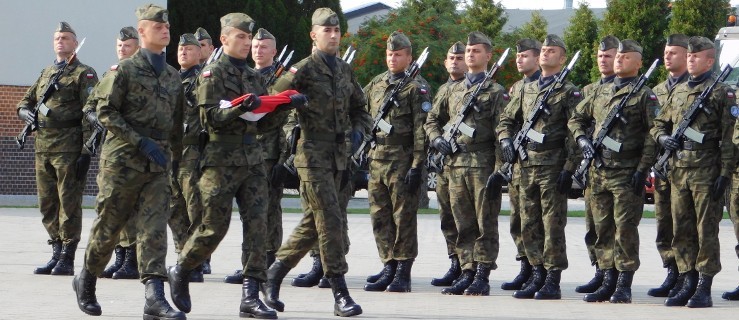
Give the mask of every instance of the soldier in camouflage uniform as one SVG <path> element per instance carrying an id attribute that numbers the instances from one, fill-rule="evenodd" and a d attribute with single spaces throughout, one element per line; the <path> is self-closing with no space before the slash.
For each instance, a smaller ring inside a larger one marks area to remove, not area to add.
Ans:
<path id="1" fill-rule="evenodd" d="M 520 193 L 522 236 L 527 258 L 533 267 L 531 276 L 524 287 L 513 294 L 515 298 L 557 299 L 561 298 L 560 282 L 562 270 L 568 267 L 564 229 L 567 221 L 567 202 L 566 195 L 572 185 L 572 173 L 579 162 L 576 145 L 566 128 L 567 121 L 581 97 L 579 89 L 567 80 L 555 87 L 547 102 L 551 113 L 542 115 L 531 128 L 546 136 L 544 143 L 528 142 L 526 146 L 528 159 L 517 162 L 520 167 Z M 543 43 L 539 61 L 543 73 L 538 81 L 529 83 L 524 86 L 522 95 L 511 100 L 501 118 L 497 129 L 504 158 L 508 162 L 512 162 L 517 155 L 513 149 L 512 137 L 516 134 L 517 123 L 523 123 L 544 93 L 553 85 L 566 60 L 566 50 L 564 42 L 558 36 L 549 34 Z"/>
<path id="2" fill-rule="evenodd" d="M 594 164 L 590 169 L 587 187 L 590 191 L 590 201 L 597 237 L 595 248 L 599 266 L 603 271 L 604 277 L 600 287 L 583 298 L 588 302 L 600 302 L 608 300 L 612 303 L 631 303 L 631 288 L 634 272 L 640 267 L 638 226 L 643 212 L 644 196 L 644 186 L 648 172 L 655 159 L 656 144 L 649 134 L 658 105 L 657 98 L 648 86 L 643 87 L 632 95 L 623 107 L 620 117 L 629 121 L 625 124 L 615 117 L 609 120 L 617 122 L 606 135 L 621 144 L 621 151 L 614 151 L 605 147 L 594 149 L 588 129 L 595 123 L 593 136 L 598 135 L 612 110 L 619 106 L 622 99 L 633 91 L 642 62 L 642 47 L 634 40 L 623 40 L 618 47 L 614 68 L 617 77 L 610 83 L 601 85 L 594 94 L 586 97 L 576 108 L 568 124 L 586 159 L 597 157 L 603 165 Z"/>
<path id="3" fill-rule="evenodd" d="M 214 49 L 212 39 L 208 32 L 202 27 L 198 27 L 194 34 L 196 38 L 200 45 L 201 49 L 200 64 L 204 64 L 210 56 Z"/>
<path id="4" fill-rule="evenodd" d="M 597 93 L 598 88 L 602 85 L 612 83 L 616 76 L 614 69 L 614 62 L 620 40 L 613 35 L 606 35 L 599 43 L 596 59 L 601 78 L 597 81 L 587 85 L 582 90 L 582 94 L 585 99 Z M 595 266 L 596 270 L 593 278 L 585 285 L 577 286 L 575 291 L 579 293 L 592 293 L 600 287 L 603 281 L 603 272 L 597 263 L 597 258 L 595 250 L 595 243 L 597 239 L 595 224 L 593 217 L 591 203 L 591 188 L 585 188 L 583 192 L 585 204 L 585 228 L 586 226 L 585 242 L 591 264 Z M 588 137 L 592 136 L 594 128 L 592 125 L 585 131 Z"/>
<path id="5" fill-rule="evenodd" d="M 734 247 L 738 258 L 739 256 L 739 211 L 737 210 L 739 207 L 739 170 L 735 170 L 733 175 L 732 184 L 732 188 L 729 201 L 730 201 L 730 215 L 734 228 L 735 235 L 737 240 L 737 245 Z M 735 290 L 725 292 L 721 295 L 723 299 L 735 301 L 739 301 L 739 285 Z M 735 145 L 739 143 L 739 137 L 734 136 L 733 140 Z M 735 131 L 739 130 L 735 125 Z"/>
<path id="6" fill-rule="evenodd" d="M 492 45 L 488 37 L 480 32 L 476 31 L 469 34 L 465 54 L 465 62 L 468 68 L 465 80 L 450 88 L 446 99 L 438 100 L 429 114 L 426 126 L 432 146 L 442 154 L 449 156 L 443 167 L 449 182 L 450 204 L 457 231 L 456 249 L 459 256 L 462 273 L 453 286 L 442 290 L 442 294 L 489 295 L 489 272 L 497 268 L 496 261 L 499 249 L 498 226 L 498 217 L 500 206 L 500 194 L 494 195 L 489 193 L 485 187 L 488 176 L 493 172 L 495 163 L 495 129 L 499 116 L 500 104 L 505 104 L 507 97 L 504 88 L 490 79 L 484 79 L 488 63 L 492 57 Z M 453 138 L 460 147 L 457 153 L 452 154 L 451 143 L 442 136 L 444 123 L 458 121 L 450 115 L 456 115 L 463 106 L 463 101 L 482 83 L 481 90 L 476 99 L 477 108 L 469 111 L 463 121 L 475 130 L 474 138 L 462 134 Z"/>
<path id="7" fill-rule="evenodd" d="M 710 113 L 704 111 L 690 124 L 690 128 L 705 135 L 702 144 L 688 139 L 679 140 L 671 136 L 671 132 L 678 127 L 686 111 L 698 95 L 716 79 L 711 70 L 714 63 L 715 51 L 712 41 L 704 37 L 690 37 L 688 44 L 687 68 L 690 76 L 687 82 L 677 85 L 656 119 L 651 133 L 664 149 L 676 151 L 670 161 L 669 181 L 671 185 L 671 208 L 674 229 L 672 246 L 679 272 L 685 274 L 681 289 L 672 297 L 665 299 L 665 306 L 685 306 L 699 308 L 712 306 L 711 291 L 713 276 L 721 270 L 718 234 L 722 211 L 720 201 L 735 169 L 734 145 L 730 143 L 739 109 L 736 105 L 735 93 L 729 86 L 719 82 L 703 105 Z"/>
<path id="8" fill-rule="evenodd" d="M 97 112 L 100 122 L 109 132 L 104 143 L 97 180 L 100 189 L 97 199 L 97 217 L 93 223 L 86 252 L 84 266 L 79 276 L 75 277 L 73 284 L 79 308 L 88 315 L 100 315 L 102 311 L 95 294 L 96 278 L 103 270 L 113 251 L 120 232 L 130 219 L 136 219 L 139 268 L 145 288 L 144 318 L 186 319 L 184 314 L 171 308 L 164 296 L 165 262 L 167 250 L 166 228 L 169 211 L 170 187 L 167 173 L 171 170 L 169 160 L 178 161 L 181 155 L 182 132 L 180 128 L 185 101 L 179 76 L 174 68 L 166 64 L 164 50 L 169 42 L 168 12 L 163 8 L 150 4 L 137 8 L 138 28 L 142 47 L 136 54 L 113 67 L 97 87 Z"/>
<path id="9" fill-rule="evenodd" d="M 656 245 L 664 266 L 667 270 L 667 276 L 660 287 L 649 289 L 648 295 L 656 297 L 667 297 L 672 289 L 679 286 L 682 282 L 680 278 L 672 248 L 673 232 L 673 223 L 671 211 L 670 194 L 671 190 L 669 181 L 654 177 L 654 192 L 655 220 L 657 228 Z M 687 57 L 688 37 L 681 34 L 672 34 L 667 39 L 663 56 L 665 69 L 669 72 L 668 79 L 654 87 L 653 90 L 661 106 L 666 104 L 675 90 L 677 85 L 688 80 L 687 63 Z"/>
<path id="10" fill-rule="evenodd" d="M 307 107 L 293 111 L 301 129 L 301 135 L 298 141 L 295 162 L 301 185 L 301 195 L 305 210 L 304 216 L 287 241 L 277 252 L 275 261 L 268 270 L 268 281 L 265 287 L 265 302 L 279 311 L 284 310 L 284 304 L 279 299 L 280 285 L 285 276 L 312 247 L 318 241 L 323 268 L 332 288 L 335 300 L 334 315 L 351 316 L 361 314 L 362 310 L 349 295 L 344 276 L 348 269 L 345 257 L 344 224 L 338 198 L 339 188 L 347 163 L 345 144 L 345 131 L 352 130 L 350 135 L 354 150 L 361 144 L 365 130 L 362 124 L 370 115 L 361 107 L 365 105 L 364 94 L 358 85 L 350 66 L 336 57 L 341 36 L 338 15 L 328 8 L 320 8 L 313 12 L 311 38 L 316 44 L 316 51 L 310 56 L 293 65 L 274 85 L 273 92 L 293 88 L 312 98 Z M 294 123 L 288 122 L 284 128 L 286 135 L 293 129 Z"/>
<path id="11" fill-rule="evenodd" d="M 501 284 L 501 289 L 506 290 L 520 290 L 531 274 L 532 267 L 527 258 L 521 234 L 521 217 L 519 200 L 520 176 L 520 166 L 514 166 L 513 179 L 508 187 L 508 192 L 510 204 L 510 232 L 516 246 L 517 252 L 516 260 L 520 261 L 520 270 L 518 275 L 510 282 L 505 282 Z M 521 103 L 524 85 L 538 80 L 541 74 L 538 63 L 541 47 L 541 42 L 533 39 L 522 39 L 517 42 L 516 66 L 518 71 L 525 77 L 514 83 L 509 90 L 509 97 L 519 97 L 518 101 Z M 496 154 L 496 167 L 500 168 L 503 164 L 500 148 L 498 148 Z M 501 115 L 505 110 L 500 110 Z"/>
<path id="12" fill-rule="evenodd" d="M 54 33 L 53 41 L 56 58 L 53 65 L 44 69 L 38 79 L 28 90 L 17 106 L 17 114 L 27 125 L 38 124 L 35 142 L 35 166 L 39 205 L 42 216 L 42 222 L 49 236 L 48 244 L 52 245 L 52 257 L 45 265 L 35 269 L 33 274 L 73 275 L 75 252 L 80 239 L 82 219 L 82 196 L 91 159 L 90 154 L 81 147 L 90 131 L 83 119 L 82 108 L 98 79 L 94 69 L 81 63 L 75 58 L 66 68 L 58 81 L 58 87 L 43 105 L 34 111 L 43 98 L 44 91 L 52 84 L 53 79 L 67 63 L 68 59 L 73 55 L 78 43 L 74 30 L 65 22 L 60 22 Z"/>

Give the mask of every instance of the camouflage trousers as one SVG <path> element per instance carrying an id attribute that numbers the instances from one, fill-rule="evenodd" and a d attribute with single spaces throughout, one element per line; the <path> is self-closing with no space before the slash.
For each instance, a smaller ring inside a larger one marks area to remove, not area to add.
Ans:
<path id="1" fill-rule="evenodd" d="M 175 247 L 175 252 L 180 253 L 185 243 L 202 221 L 203 210 L 200 193 L 197 185 L 200 175 L 200 170 L 197 166 L 197 161 L 182 161 L 176 176 L 177 181 L 172 181 L 173 191 L 171 203 L 171 216 L 168 222 L 169 226 L 172 231 L 173 240 Z"/>
<path id="2" fill-rule="evenodd" d="M 343 189 L 341 189 L 338 195 L 340 208 L 342 216 L 342 222 L 344 226 L 344 234 L 342 235 L 344 240 L 344 255 L 348 254 L 350 246 L 350 241 L 348 235 L 348 229 L 347 210 L 349 202 L 353 196 L 354 190 L 354 184 L 351 178 Z M 317 241 L 309 253 L 310 257 L 320 256 L 320 250 Z M 304 211 L 310 210 L 307 202 L 306 203 L 305 198 L 301 197 L 301 206 Z"/>
<path id="3" fill-rule="evenodd" d="M 521 168 L 519 197 L 522 225 L 522 237 L 528 260 L 533 265 L 542 265 L 548 270 L 563 270 L 568 268 L 568 262 L 566 248 L 565 228 L 567 223 L 567 202 L 566 195 L 559 193 L 556 189 L 556 181 L 561 170 L 560 166 L 532 166 Z"/>
<path id="4" fill-rule="evenodd" d="M 65 244 L 76 243 L 80 240 L 82 221 L 82 195 L 86 180 L 79 181 L 76 177 L 75 163 L 81 153 L 35 153 L 35 167 L 39 204 L 43 224 L 51 240 L 60 240 Z"/>
<path id="5" fill-rule="evenodd" d="M 592 188 L 588 187 L 583 191 L 585 206 L 585 223 L 586 231 L 585 235 L 584 240 L 590 261 L 592 266 L 598 262 L 595 245 L 597 240 L 597 235 L 595 222 L 593 216 L 593 207 Z"/>
<path id="6" fill-rule="evenodd" d="M 324 271 L 327 277 L 342 275 L 346 273 L 348 268 L 345 258 L 345 243 L 344 239 L 346 232 L 344 228 L 345 220 L 342 216 L 338 197 L 341 178 L 343 171 L 325 168 L 297 168 L 300 180 L 301 196 L 304 211 L 304 215 L 287 240 L 276 253 L 276 259 L 282 261 L 288 268 L 294 268 L 297 264 L 317 242 L 318 243 Z"/>
<path id="7" fill-rule="evenodd" d="M 515 183 L 510 183 L 508 186 L 508 191 L 510 206 L 510 223 L 509 230 L 517 250 L 516 260 L 520 260 L 526 256 L 525 247 L 523 243 L 521 228 L 522 228 L 521 220 L 520 199 L 520 186 L 517 180 Z"/>
<path id="8" fill-rule="evenodd" d="M 448 257 L 449 256 L 457 255 L 456 244 L 458 234 L 457 229 L 452 212 L 449 191 L 448 171 L 444 171 L 444 172 L 436 174 L 437 180 L 436 191 L 438 204 L 441 229 L 443 235 L 446 243 Z"/>
<path id="9" fill-rule="evenodd" d="M 640 265 L 639 250 L 639 237 L 638 226 L 642 217 L 644 202 L 644 192 L 643 187 L 639 194 L 635 194 L 630 183 L 636 168 L 591 168 L 589 175 L 590 203 L 596 229 L 597 239 L 595 243 L 595 249 L 599 266 L 602 270 L 615 268 L 619 271 L 637 271 Z"/>
<path id="10" fill-rule="evenodd" d="M 735 251 L 739 259 L 739 174 L 735 174 L 732 183 L 732 188 L 730 196 L 730 210 L 729 210 L 731 221 L 732 219 L 735 235 L 737 240 L 737 244 L 735 247 Z"/>
<path id="11" fill-rule="evenodd" d="M 119 241 L 118 245 L 125 248 L 131 247 L 136 245 L 137 232 L 135 219 L 129 219 L 125 226 L 121 231 L 119 235 Z M 131 214 L 134 216 L 137 214 L 135 212 Z M 134 210 L 138 211 L 138 207 Z"/>
<path id="12" fill-rule="evenodd" d="M 195 226 L 192 234 L 184 245 L 180 254 L 178 263 L 185 269 L 193 269 L 203 263 L 215 250 L 224 237 L 230 225 L 234 197 L 238 206 L 241 221 L 248 221 L 247 240 L 244 247 L 248 248 L 249 256 L 243 268 L 244 277 L 251 277 L 261 281 L 266 281 L 266 260 L 265 247 L 267 190 L 267 179 L 264 167 L 261 163 L 257 165 L 221 167 L 204 167 L 197 186 L 200 191 L 203 209 L 200 225 Z"/>
<path id="13" fill-rule="evenodd" d="M 683 273 L 693 270 L 712 276 L 721 271 L 718 231 L 720 221 L 722 217 L 722 210 L 719 201 L 711 198 L 711 191 L 713 184 L 719 173 L 719 166 L 711 166 L 709 167 L 689 168 L 679 167 L 673 168 L 669 175 L 671 186 L 671 208 L 673 219 L 674 236 L 672 246 L 679 272 Z"/>
<path id="14" fill-rule="evenodd" d="M 654 194 L 655 216 L 657 231 L 656 242 L 656 246 L 662 260 L 664 268 L 675 261 L 675 257 L 672 250 L 673 232 L 673 222 L 671 210 L 670 195 L 671 190 L 669 182 L 655 177 L 654 182 Z"/>
<path id="15" fill-rule="evenodd" d="M 493 168 L 448 167 L 444 170 L 448 173 L 450 195 L 455 195 L 450 200 L 451 209 L 458 233 L 456 245 L 461 267 L 465 270 L 475 270 L 477 263 L 481 263 L 495 270 L 497 266 L 496 262 L 499 251 L 498 217 L 500 210 L 501 201 L 500 194 L 492 196 L 488 193 L 486 186 L 487 178 L 493 172 Z"/>
<path id="16" fill-rule="evenodd" d="M 420 189 L 412 189 L 404 183 L 404 178 L 410 167 L 411 163 L 407 160 L 384 160 L 374 159 L 369 163 L 370 177 L 368 184 L 370 212 L 372 227 L 379 256 L 384 265 L 391 260 L 405 260 L 414 259 L 418 256 L 417 218 Z"/>
<path id="17" fill-rule="evenodd" d="M 138 268 L 143 282 L 152 277 L 166 277 L 165 262 L 167 251 L 167 221 L 169 217 L 169 202 L 171 193 L 167 172 L 141 172 L 123 165 L 101 160 L 97 181 L 99 188 L 96 207 L 98 215 L 93 223 L 85 256 L 85 268 L 95 275 L 100 275 L 109 260 L 119 239 L 119 234 L 130 220 L 134 220 L 136 227 Z"/>
<path id="18" fill-rule="evenodd" d="M 274 252 L 279 248 L 282 241 L 282 212 L 281 201 L 283 194 L 283 188 L 280 186 L 274 186 L 269 182 L 269 199 L 267 204 L 266 215 L 265 252 Z M 250 220 L 242 219 L 242 253 L 241 260 L 242 266 L 246 265 L 250 253 L 249 240 Z M 265 172 L 269 173 L 277 162 L 274 158 L 268 160 L 264 160 L 263 164 Z"/>

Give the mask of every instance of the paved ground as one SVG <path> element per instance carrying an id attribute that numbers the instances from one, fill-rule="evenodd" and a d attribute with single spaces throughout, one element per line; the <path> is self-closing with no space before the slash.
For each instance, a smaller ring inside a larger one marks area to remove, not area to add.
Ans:
<path id="1" fill-rule="evenodd" d="M 538 301 L 514 299 L 506 292 L 499 289 L 501 282 L 511 279 L 518 272 L 513 243 L 507 231 L 509 219 L 500 217 L 501 248 L 498 262 L 499 268 L 491 273 L 492 289 L 490 297 L 443 296 L 438 289 L 429 285 L 430 279 L 443 273 L 449 267 L 436 215 L 419 215 L 419 255 L 413 270 L 413 292 L 408 294 L 372 293 L 361 291 L 365 276 L 381 269 L 367 215 L 349 215 L 351 247 L 347 260 L 350 268 L 347 279 L 352 295 L 365 311 L 359 318 L 394 319 L 637 319 L 736 319 L 739 308 L 739 302 L 728 302 L 720 298 L 721 292 L 735 288 L 739 282 L 738 261 L 734 252 L 735 240 L 729 220 L 722 221 L 720 234 L 723 270 L 714 280 L 714 308 L 699 310 L 664 307 L 660 298 L 646 296 L 647 289 L 662 282 L 664 274 L 654 244 L 655 228 L 653 219 L 644 219 L 640 225 L 642 266 L 634 278 L 634 303 L 630 305 L 591 304 L 581 301 L 582 295 L 574 292 L 574 287 L 585 282 L 592 276 L 593 270 L 589 265 L 582 240 L 584 235 L 583 218 L 570 218 L 567 230 L 570 267 L 562 276 L 563 299 L 559 301 Z M 77 308 L 69 277 L 31 275 L 33 268 L 48 259 L 50 251 L 37 209 L 29 208 L 0 208 L 0 319 L 38 318 L 59 319 L 83 319 L 88 318 Z M 213 274 L 206 277 L 206 283 L 191 285 L 193 308 L 188 319 L 237 319 L 241 286 L 221 283 L 223 276 L 237 268 L 240 255 L 240 230 L 238 216 L 232 218 L 233 231 L 229 232 L 213 257 Z M 281 319 L 333 319 L 330 289 L 290 287 L 289 281 L 295 274 L 307 271 L 310 261 L 306 259 L 286 277 L 281 294 L 287 311 L 279 314 Z M 143 285 L 137 281 L 100 279 L 98 283 L 98 297 L 103 309 L 102 319 L 140 319 L 143 305 Z M 87 243 L 88 232 L 95 215 L 94 210 L 84 210 L 82 242 L 78 251 L 77 272 Z M 287 236 L 299 220 L 300 214 L 284 214 L 284 228 Z M 0 197 L 1 205 L 22 205 L 7 197 Z M 352 206 L 366 206 L 366 199 L 359 198 L 352 202 Z M 171 251 L 167 258 L 169 263 L 175 263 L 175 256 Z M 295 202 L 289 199 L 284 205 L 295 207 Z"/>

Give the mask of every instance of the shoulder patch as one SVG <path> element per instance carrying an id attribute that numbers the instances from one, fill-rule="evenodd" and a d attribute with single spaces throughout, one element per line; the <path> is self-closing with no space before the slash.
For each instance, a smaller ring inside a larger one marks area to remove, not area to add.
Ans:
<path id="1" fill-rule="evenodd" d="M 110 68 L 111 71 L 117 71 L 117 70 L 119 66 L 118 64 L 114 64 L 116 65 L 112 65 Z"/>
<path id="2" fill-rule="evenodd" d="M 421 94 L 428 94 L 428 90 L 425 86 L 421 86 L 419 90 Z"/>
<path id="3" fill-rule="evenodd" d="M 212 73 L 210 70 L 209 70 L 202 72 L 202 76 L 205 78 L 207 78 L 211 77 Z"/>
<path id="4" fill-rule="evenodd" d="M 94 73 L 87 73 L 86 76 L 87 79 L 93 79 L 94 77 Z"/>
<path id="5" fill-rule="evenodd" d="M 733 106 L 732 106 L 730 110 L 731 110 L 731 114 L 734 118 L 738 118 L 739 116 L 739 106 L 735 105 Z"/>
<path id="6" fill-rule="evenodd" d="M 294 67 L 290 67 L 288 71 L 293 74 L 297 74 L 295 73 L 299 70 L 293 66 Z"/>
<path id="7" fill-rule="evenodd" d="M 732 91 L 727 91 L 727 97 L 732 99 L 735 98 L 735 93 Z"/>
<path id="8" fill-rule="evenodd" d="M 424 102 L 423 102 L 421 107 L 424 112 L 429 112 L 432 108 L 432 106 L 431 102 L 427 101 L 426 101 Z"/>
<path id="9" fill-rule="evenodd" d="M 577 97 L 577 98 L 581 97 L 581 92 L 579 91 L 573 91 L 572 95 L 575 97 Z"/>
<path id="10" fill-rule="evenodd" d="M 508 101 L 510 100 L 510 95 L 508 93 L 504 93 L 503 96 L 503 100 Z"/>
<path id="11" fill-rule="evenodd" d="M 650 94 L 649 97 L 649 99 L 653 101 L 657 101 L 657 99 L 656 95 L 652 94 Z"/>
<path id="12" fill-rule="evenodd" d="M 661 112 L 661 108 L 655 108 L 654 114 L 655 112 L 655 117 L 659 116 Z"/>

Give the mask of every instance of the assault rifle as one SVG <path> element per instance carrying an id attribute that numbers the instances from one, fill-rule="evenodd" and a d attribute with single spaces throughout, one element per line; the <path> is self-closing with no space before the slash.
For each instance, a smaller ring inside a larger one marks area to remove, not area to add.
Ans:
<path id="1" fill-rule="evenodd" d="M 292 57 L 295 50 L 291 50 L 287 57 L 283 60 L 282 58 L 287 48 L 287 44 L 283 49 L 277 60 L 274 61 L 273 68 L 274 71 L 271 74 L 266 83 L 267 87 L 271 86 L 274 81 L 281 76 Z"/>
<path id="2" fill-rule="evenodd" d="M 355 50 L 350 44 L 342 57 L 342 60 L 346 62 L 348 64 L 350 64 L 354 57 L 356 52 L 356 48 Z"/>

